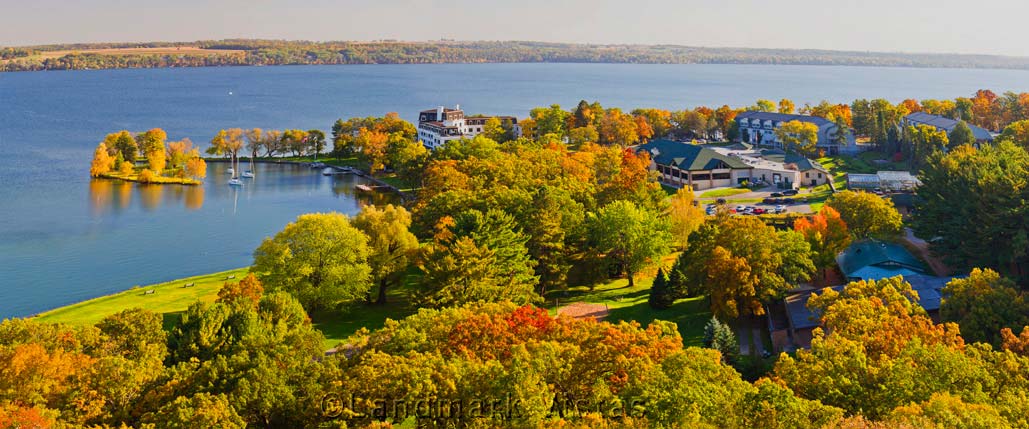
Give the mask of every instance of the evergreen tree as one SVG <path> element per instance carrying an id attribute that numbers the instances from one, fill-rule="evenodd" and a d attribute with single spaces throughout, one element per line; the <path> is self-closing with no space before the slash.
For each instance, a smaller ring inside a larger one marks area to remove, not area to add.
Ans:
<path id="1" fill-rule="evenodd" d="M 674 302 L 676 297 L 674 296 L 669 288 L 669 283 L 668 278 L 665 274 L 663 269 L 659 269 L 651 289 L 648 302 L 651 307 L 655 309 L 668 309 Z"/>
<path id="2" fill-rule="evenodd" d="M 730 326 L 718 320 L 717 317 L 712 317 L 710 321 L 705 325 L 703 342 L 705 347 L 717 350 L 721 353 L 723 362 L 729 363 L 733 362 L 739 350 L 739 346 L 735 334 Z"/>
<path id="3" fill-rule="evenodd" d="M 972 130 L 964 121 L 959 121 L 948 135 L 949 141 L 949 147 L 952 148 L 966 144 L 973 144 L 976 140 Z"/>

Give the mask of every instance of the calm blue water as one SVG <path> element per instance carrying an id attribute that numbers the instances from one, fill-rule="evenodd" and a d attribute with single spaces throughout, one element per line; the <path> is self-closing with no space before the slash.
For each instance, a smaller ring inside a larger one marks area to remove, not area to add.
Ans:
<path id="1" fill-rule="evenodd" d="M 187 136 L 197 143 L 207 142 L 218 129 L 236 127 L 328 129 L 337 117 L 379 115 L 393 111 L 412 121 L 419 110 L 441 105 L 461 104 L 467 112 L 525 115 L 531 107 L 556 103 L 571 107 L 581 99 L 598 100 L 607 106 L 679 109 L 701 105 L 749 105 L 759 98 L 791 98 L 799 104 L 824 100 L 848 103 L 856 98 L 948 98 L 971 95 L 977 89 L 1029 91 L 1029 71 L 730 65 L 463 64 L 445 65 L 308 66 L 0 73 L 0 317 L 21 316 L 142 284 L 247 265 L 259 241 L 302 213 L 333 210 L 355 213 L 360 204 L 350 194 L 354 179 L 327 178 L 302 168 L 262 165 L 256 183 L 236 193 L 225 185 L 224 165 L 210 164 L 208 182 L 201 188 L 149 187 L 90 181 L 87 173 L 93 149 L 106 133 L 123 129 L 137 131 L 161 126 L 173 141 Z"/>

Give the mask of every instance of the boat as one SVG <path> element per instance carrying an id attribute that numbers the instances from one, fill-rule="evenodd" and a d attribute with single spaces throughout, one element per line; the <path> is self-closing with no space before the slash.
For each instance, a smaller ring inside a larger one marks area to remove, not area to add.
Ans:
<path id="1" fill-rule="evenodd" d="M 326 176 L 331 176 L 336 174 L 337 172 L 338 171 L 332 168 L 324 168 L 322 172 L 323 175 Z"/>
<path id="2" fill-rule="evenodd" d="M 254 172 L 255 170 L 254 160 L 256 156 L 256 150 L 255 153 L 251 156 L 250 161 L 250 169 L 245 171 L 241 176 L 244 178 L 254 178 L 255 176 Z"/>
<path id="3" fill-rule="evenodd" d="M 243 184 L 242 180 L 241 180 L 238 178 L 233 178 L 229 180 L 228 183 L 231 186 L 242 186 Z"/>
<path id="4" fill-rule="evenodd" d="M 313 169 L 326 167 L 326 164 L 319 162 L 315 162 L 309 165 Z"/>
<path id="5" fill-rule="evenodd" d="M 235 171 L 234 168 L 231 167 L 227 169 L 227 173 L 234 176 L 235 175 Z"/>

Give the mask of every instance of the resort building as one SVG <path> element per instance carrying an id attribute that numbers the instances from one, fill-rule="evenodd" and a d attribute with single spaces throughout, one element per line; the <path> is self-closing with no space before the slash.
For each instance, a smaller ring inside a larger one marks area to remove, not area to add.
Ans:
<path id="1" fill-rule="evenodd" d="M 817 162 L 796 154 L 770 149 L 759 149 L 747 144 L 739 144 L 728 146 L 704 146 L 659 139 L 636 147 L 638 152 L 646 151 L 651 156 L 651 169 L 660 173 L 659 180 L 664 184 L 675 187 L 690 186 L 695 190 L 736 186 L 745 181 L 752 183 L 760 182 L 788 189 L 804 186 L 816 186 L 828 183 L 831 179 L 829 172 Z"/>
<path id="2" fill-rule="evenodd" d="M 723 154 L 703 146 L 666 140 L 658 139 L 636 147 L 637 152 L 646 152 L 650 154 L 651 161 L 650 168 L 660 173 L 659 180 L 663 183 L 676 187 L 690 186 L 695 190 L 734 186 L 745 180 L 750 180 L 752 167 L 740 160 Z"/>
<path id="3" fill-rule="evenodd" d="M 874 174 L 866 174 L 848 173 L 847 178 L 848 188 L 853 189 L 862 189 L 869 190 L 877 188 L 886 191 L 911 191 L 918 187 L 921 183 L 916 176 L 907 171 L 879 171 Z"/>
<path id="4" fill-rule="evenodd" d="M 517 118 L 512 116 L 486 116 L 478 115 L 466 117 L 459 105 L 452 109 L 441 106 L 420 112 L 418 122 L 418 137 L 428 149 L 436 149 L 448 141 L 474 137 L 482 133 L 487 120 L 494 117 L 498 118 L 504 127 L 511 130 L 513 137 L 518 137 L 520 133 Z"/>
<path id="5" fill-rule="evenodd" d="M 928 125 L 940 130 L 947 132 L 949 134 L 960 121 L 942 116 L 930 114 L 923 112 L 916 112 L 905 116 L 903 121 L 905 125 L 917 126 L 920 125 Z M 995 136 L 987 130 L 977 126 L 966 123 L 973 133 L 977 142 L 992 142 Z"/>
<path id="6" fill-rule="evenodd" d="M 749 111 L 738 114 L 735 119 L 739 129 L 740 142 L 778 149 L 784 149 L 783 144 L 775 134 L 775 130 L 784 123 L 796 120 L 797 121 L 812 123 L 819 127 L 817 148 L 829 155 L 844 153 L 858 153 L 860 149 L 851 130 L 846 130 L 847 140 L 847 145 L 840 145 L 833 140 L 833 136 L 837 133 L 837 127 L 835 123 L 824 118 L 812 116 L 753 111 Z"/>

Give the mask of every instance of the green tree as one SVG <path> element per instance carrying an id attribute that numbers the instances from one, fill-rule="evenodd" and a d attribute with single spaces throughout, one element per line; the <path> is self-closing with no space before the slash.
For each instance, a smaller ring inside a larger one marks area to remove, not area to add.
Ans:
<path id="1" fill-rule="evenodd" d="M 777 108 L 776 104 L 770 100 L 764 99 L 760 99 L 756 101 L 755 105 L 749 107 L 746 109 L 750 111 L 767 112 L 776 112 Z"/>
<path id="2" fill-rule="evenodd" d="M 1029 224 L 1025 223 L 1029 188 L 1029 154 L 1022 148 L 1003 140 L 993 145 L 984 145 L 981 149 L 963 145 L 947 153 L 939 152 L 933 155 L 920 173 L 921 184 L 916 191 L 918 198 L 912 224 L 916 235 L 930 240 L 930 249 L 952 267 L 961 270 L 969 270 L 973 267 L 989 268 L 1022 281 L 1029 271 Z"/>
<path id="3" fill-rule="evenodd" d="M 1022 120 L 1020 121 L 1012 122 L 1004 128 L 998 140 L 1007 140 L 1029 151 L 1029 120 Z"/>
<path id="4" fill-rule="evenodd" d="M 365 206 L 353 220 L 353 226 L 364 233 L 368 238 L 369 255 L 368 260 L 374 282 L 378 284 L 378 293 L 374 302 L 381 305 L 386 303 L 387 297 L 387 289 L 409 265 L 409 259 L 418 248 L 418 240 L 409 230 L 411 223 L 411 217 L 407 210 L 402 207 L 390 204 L 383 208 L 378 208 L 373 205 Z"/>
<path id="5" fill-rule="evenodd" d="M 659 269 L 649 293 L 648 303 L 651 308 L 658 309 L 666 309 L 674 305 L 675 297 L 669 287 L 669 281 L 663 269 Z"/>
<path id="6" fill-rule="evenodd" d="M 109 134 L 105 137 L 104 142 L 108 148 L 112 148 L 122 155 L 122 159 L 133 164 L 137 158 L 137 156 L 139 149 L 135 139 L 129 131 L 124 130 L 116 133 Z"/>
<path id="7" fill-rule="evenodd" d="M 948 135 L 948 147 L 952 148 L 955 147 L 967 144 L 975 144 L 976 139 L 970 127 L 963 121 L 959 121 Z"/>
<path id="8" fill-rule="evenodd" d="M 599 250 L 626 272 L 630 287 L 634 286 L 634 276 L 644 267 L 667 253 L 671 239 L 669 223 L 656 214 L 627 201 L 615 201 L 601 209 L 589 219 L 591 240 Z"/>
<path id="9" fill-rule="evenodd" d="M 846 190 L 836 193 L 826 202 L 826 206 L 835 209 L 855 239 L 875 238 L 886 240 L 892 239 L 900 234 L 903 226 L 902 216 L 894 206 L 892 200 L 867 192 L 857 192 Z"/>
<path id="10" fill-rule="evenodd" d="M 308 309 L 320 309 L 365 296 L 370 286 L 370 268 L 367 262 L 369 253 L 368 238 L 350 223 L 346 216 L 338 213 L 313 213 L 301 215 L 273 237 L 265 239 L 254 253 L 254 263 L 250 271 L 255 272 L 268 291 L 285 291 L 294 296 Z"/>

